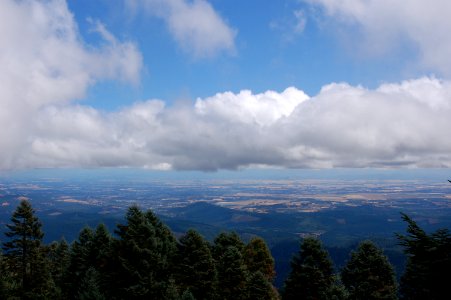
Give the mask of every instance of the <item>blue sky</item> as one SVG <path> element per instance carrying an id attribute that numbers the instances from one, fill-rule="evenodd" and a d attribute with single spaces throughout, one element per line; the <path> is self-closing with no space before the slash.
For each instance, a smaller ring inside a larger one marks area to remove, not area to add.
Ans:
<path id="1" fill-rule="evenodd" d="M 448 0 L 414 1 L 388 0 L 243 0 L 71 0 L 21 1 L 5 0 L 0 3 L 0 81 L 0 128 L 0 170 L 47 168 L 77 168 L 124 167 L 158 170 L 193 170 L 207 171 L 273 168 L 282 169 L 380 168 L 399 169 L 451 167 L 451 80 L 451 40 L 449 36 L 451 4 Z"/>
<path id="2" fill-rule="evenodd" d="M 168 102 L 211 96 L 218 92 L 227 91 L 238 92 L 244 89 L 249 89 L 257 93 L 269 90 L 281 91 L 290 86 L 296 86 L 312 96 L 319 92 L 322 86 L 332 82 L 347 82 L 353 85 L 362 85 L 368 87 L 375 87 L 384 82 L 399 81 L 409 76 L 418 76 L 420 73 L 402 74 L 407 72 L 405 50 L 402 55 L 370 57 L 345 47 L 332 26 L 323 28 L 316 19 L 320 16 L 317 7 L 295 0 L 262 2 L 257 0 L 239 1 L 213 1 L 209 2 L 219 16 L 235 34 L 234 41 L 234 50 L 224 49 L 205 57 L 195 57 L 175 41 L 163 20 L 144 13 L 134 12 L 125 1 L 112 5 L 110 1 L 68 1 L 69 8 L 76 19 L 85 42 L 96 45 L 100 36 L 92 31 L 92 24 L 87 20 L 92 19 L 99 20 L 118 38 L 131 41 L 136 44 L 143 55 L 143 68 L 138 86 L 119 85 L 115 82 L 100 83 L 90 89 L 87 97 L 89 105 L 102 109 L 113 110 L 122 105 L 139 100 L 151 98 L 163 99 Z M 300 22 L 305 24 L 300 30 L 295 31 Z M 302 12 L 301 21 L 296 17 L 296 12 Z"/>

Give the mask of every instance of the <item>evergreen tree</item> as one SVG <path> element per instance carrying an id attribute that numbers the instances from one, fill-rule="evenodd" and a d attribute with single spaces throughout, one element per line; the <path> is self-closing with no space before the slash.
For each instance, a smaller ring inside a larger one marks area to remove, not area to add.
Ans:
<path id="1" fill-rule="evenodd" d="M 382 251 L 378 248 L 370 241 L 363 241 L 358 247 L 357 251 L 351 253 L 351 257 L 341 272 L 342 281 L 347 290 L 350 299 L 372 300 L 381 299 L 397 299 L 397 293 L 396 282 L 393 269 L 386 256 L 383 255 Z"/>
<path id="2" fill-rule="evenodd" d="M 269 282 L 267 276 L 260 271 L 258 270 L 254 272 L 249 272 L 247 283 L 247 299 L 251 300 L 255 299 L 264 300 L 275 300 L 279 299 L 277 291 L 270 281 Z"/>
<path id="3" fill-rule="evenodd" d="M 84 274 L 79 286 L 78 293 L 76 298 L 79 300 L 105 300 L 106 298 L 101 290 L 100 285 L 100 281 L 101 279 L 99 274 L 94 267 L 90 267 Z"/>
<path id="4" fill-rule="evenodd" d="M 214 240 L 214 244 L 212 250 L 212 254 L 214 259 L 217 260 L 225 253 L 229 246 L 235 247 L 241 254 L 243 250 L 245 245 L 244 244 L 236 232 L 221 232 Z"/>
<path id="5" fill-rule="evenodd" d="M 198 300 L 214 298 L 214 288 L 216 277 L 215 265 L 210 250 L 209 245 L 205 239 L 198 233 L 194 230 L 189 230 L 186 234 L 179 239 L 178 250 L 178 254 L 176 274 L 177 281 L 179 286 L 182 291 L 189 290 L 193 297 Z"/>
<path id="6" fill-rule="evenodd" d="M 70 248 L 70 262 L 66 276 L 67 287 L 62 287 L 64 288 L 64 292 L 68 297 L 70 299 L 77 299 L 78 295 L 78 290 L 85 276 L 86 271 L 91 267 L 95 259 L 93 255 L 92 246 L 94 238 L 94 233 L 90 227 L 86 227 L 81 230 L 79 234 L 78 239 L 73 242 Z"/>
<path id="7" fill-rule="evenodd" d="M 244 248 L 244 252 L 243 256 L 247 269 L 250 273 L 254 273 L 259 272 L 270 282 L 272 281 L 275 275 L 274 266 L 274 260 L 264 240 L 260 237 L 256 237 L 251 240 Z"/>
<path id="8" fill-rule="evenodd" d="M 45 248 L 42 242 L 44 234 L 41 228 L 42 224 L 34 214 L 35 213 L 29 201 L 21 201 L 12 216 L 11 223 L 6 225 L 9 231 L 5 233 L 9 241 L 3 244 L 6 258 L 15 289 L 14 294 L 22 299 L 43 299 L 49 297 L 52 285 Z"/>
<path id="9" fill-rule="evenodd" d="M 53 288 L 53 298 L 58 299 L 64 299 L 68 296 L 64 293 L 67 289 L 66 275 L 70 264 L 70 255 L 69 246 L 65 239 L 63 239 L 58 242 L 53 242 L 49 245 L 48 256 L 49 256 L 50 270 L 54 285 Z"/>
<path id="10" fill-rule="evenodd" d="M 116 288 L 114 295 L 120 299 L 136 299 L 140 298 L 161 299 L 168 298 L 168 293 L 172 291 L 173 267 L 173 262 L 176 251 L 176 242 L 170 230 L 150 211 L 143 213 L 138 207 L 134 206 L 128 209 L 126 216 L 126 225 L 119 224 L 116 233 L 118 237 L 115 243 L 115 254 L 117 257 L 115 268 Z"/>
<path id="11" fill-rule="evenodd" d="M 332 263 L 326 250 L 324 250 L 319 240 L 310 237 L 304 239 L 300 247 L 298 255 L 293 257 L 291 264 L 291 271 L 285 282 L 285 286 L 282 296 L 283 300 L 300 299 L 331 299 L 333 295 L 335 280 Z"/>
<path id="12" fill-rule="evenodd" d="M 218 282 L 218 288 L 217 292 L 220 299 L 229 300 L 235 300 L 246 299 L 248 298 L 247 291 L 247 273 L 241 253 L 235 246 L 228 246 L 223 255 L 219 257 L 217 262 Z"/>
<path id="13" fill-rule="evenodd" d="M 446 229 L 440 229 L 429 235 L 422 229 L 411 218 L 402 213 L 402 219 L 408 223 L 407 235 L 398 235 L 399 242 L 403 247 L 408 259 L 405 271 L 401 279 L 400 288 L 401 295 L 403 299 L 432 299 L 443 299 L 443 296 L 448 294 L 448 288 L 451 283 L 449 273 L 451 269 L 451 233 Z"/>
<path id="14" fill-rule="evenodd" d="M 10 284 L 9 271 L 6 264 L 2 254 L 0 250 L 0 299 L 8 299 L 10 295 L 9 293 L 10 291 Z"/>
<path id="15" fill-rule="evenodd" d="M 96 227 L 95 231 L 88 227 L 82 229 L 77 240 L 73 242 L 70 251 L 70 262 L 67 273 L 66 281 L 68 282 L 67 291 L 68 298 L 77 298 L 79 287 L 84 279 L 90 281 L 91 274 L 85 274 L 91 267 L 95 272 L 97 279 L 96 283 L 101 293 L 107 295 L 110 289 L 111 272 L 112 248 L 112 238 L 105 225 L 101 223 Z"/>
<path id="16" fill-rule="evenodd" d="M 262 238 L 258 237 L 254 238 L 244 247 L 243 254 L 244 261 L 249 275 L 248 280 L 248 295 L 249 299 L 277 299 L 278 295 L 275 288 L 272 284 L 272 281 L 275 275 L 274 266 L 274 260 L 265 242 Z"/>

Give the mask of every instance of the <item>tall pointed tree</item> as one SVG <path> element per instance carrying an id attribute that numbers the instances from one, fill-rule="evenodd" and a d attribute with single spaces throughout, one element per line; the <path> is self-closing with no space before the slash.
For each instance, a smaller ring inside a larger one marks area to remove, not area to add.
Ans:
<path id="1" fill-rule="evenodd" d="M 233 300 L 248 299 L 247 292 L 247 280 L 248 274 L 240 251 L 234 246 L 228 246 L 222 256 L 219 257 L 217 261 L 218 283 L 218 287 L 217 292 L 220 299 L 229 300 Z"/>
<path id="2" fill-rule="evenodd" d="M 116 271 L 115 275 L 117 280 L 115 296 L 123 299 L 127 298 L 132 299 L 140 298 L 161 299 L 166 299 L 172 290 L 173 282 L 173 261 L 176 251 L 176 241 L 169 229 L 150 211 L 144 213 L 137 206 L 131 206 L 127 212 L 126 217 L 126 224 L 119 224 L 116 233 L 118 237 L 114 247 L 117 256 L 115 267 Z"/>
<path id="3" fill-rule="evenodd" d="M 216 274 L 215 265 L 210 250 L 208 242 L 197 232 L 191 229 L 179 239 L 177 260 L 176 267 L 176 279 L 181 291 L 189 290 L 194 298 L 200 300 L 205 299 L 205 300 L 214 298 L 214 291 L 216 279 Z"/>
<path id="4" fill-rule="evenodd" d="M 93 230 L 89 227 L 84 227 L 80 232 L 77 240 L 72 243 L 70 249 L 70 262 L 66 276 L 67 286 L 65 292 L 69 299 L 76 299 L 78 294 L 78 289 L 84 277 L 86 272 L 90 267 L 95 258 L 92 254 L 92 246 L 94 238 Z"/>
<path id="5" fill-rule="evenodd" d="M 59 299 L 63 299 L 68 297 L 65 293 L 67 289 L 67 284 L 66 279 L 67 273 L 70 263 L 70 255 L 69 246 L 64 238 L 57 242 L 56 241 L 51 243 L 48 248 L 48 254 L 50 265 L 50 270 L 54 285 L 53 292 L 54 298 Z"/>
<path id="6" fill-rule="evenodd" d="M 299 253 L 293 257 L 291 264 L 291 271 L 286 281 L 282 295 L 283 300 L 300 299 L 309 299 L 313 300 L 320 299 L 330 299 L 334 289 L 335 279 L 333 271 L 333 266 L 330 258 L 326 250 L 324 250 L 319 240 L 309 237 L 304 239 L 301 244 Z"/>
<path id="7" fill-rule="evenodd" d="M 263 239 L 259 237 L 254 237 L 244 248 L 243 255 L 244 261 L 249 272 L 254 273 L 258 271 L 265 276 L 267 280 L 272 281 L 275 275 L 274 264 L 274 260 L 272 256 L 268 247 Z"/>
<path id="8" fill-rule="evenodd" d="M 400 289 L 402 299 L 443 299 L 443 295 L 449 294 L 448 288 L 451 281 L 449 280 L 450 276 L 445 274 L 449 274 L 451 267 L 451 235 L 448 229 L 440 229 L 431 234 L 427 234 L 423 229 L 418 226 L 416 222 L 406 215 L 402 213 L 402 219 L 408 223 L 407 235 L 398 235 L 399 242 L 403 247 L 408 259 L 405 272 L 401 278 Z"/>
<path id="9" fill-rule="evenodd" d="M 241 254 L 243 250 L 245 246 L 245 245 L 237 233 L 232 231 L 233 232 L 222 232 L 214 239 L 214 243 L 212 249 L 212 254 L 214 259 L 217 260 L 226 252 L 229 246 L 235 247 Z"/>
<path id="10" fill-rule="evenodd" d="M 351 253 L 351 257 L 341 272 L 341 279 L 349 295 L 350 299 L 366 299 L 370 300 L 383 299 L 391 300 L 397 299 L 397 290 L 396 281 L 393 268 L 386 257 L 379 248 L 374 245 L 371 241 L 363 241 L 358 247 L 357 251 Z"/>
<path id="11" fill-rule="evenodd" d="M 271 284 L 275 275 L 274 264 L 274 260 L 264 240 L 259 237 L 255 237 L 243 248 L 243 257 L 248 273 L 247 288 L 248 292 L 247 292 L 249 299 L 278 299 L 278 294 L 276 288 Z"/>
<path id="12" fill-rule="evenodd" d="M 49 297 L 52 283 L 48 267 L 48 262 L 46 258 L 45 248 L 42 242 L 44 234 L 41 229 L 42 225 L 35 213 L 29 201 L 20 201 L 20 203 L 11 217 L 11 223 L 7 225 L 8 230 L 5 234 L 9 240 L 3 244 L 4 253 L 10 271 L 17 287 L 14 294 L 22 299 L 39 299 Z"/>

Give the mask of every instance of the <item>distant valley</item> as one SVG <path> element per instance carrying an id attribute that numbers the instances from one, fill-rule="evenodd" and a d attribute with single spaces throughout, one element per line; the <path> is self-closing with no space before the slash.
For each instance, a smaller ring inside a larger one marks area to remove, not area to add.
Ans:
<path id="1" fill-rule="evenodd" d="M 410 215 L 426 230 L 434 230 L 438 228 L 451 228 L 451 185 L 446 182 L 409 180 L 218 180 L 201 179 L 197 180 L 123 180 L 118 179 L 100 180 L 66 180 L 54 178 L 28 180 L 3 180 L 0 184 L 0 220 L 3 230 L 20 199 L 29 199 L 44 225 L 45 239 L 49 241 L 64 237 L 69 241 L 73 240 L 84 225 L 94 226 L 103 221 L 112 231 L 122 221 L 126 208 L 135 203 L 144 209 L 151 209 L 161 216 L 176 234 L 181 234 L 190 228 L 195 228 L 210 240 L 222 230 L 235 230 L 245 239 L 258 235 L 267 241 L 276 260 L 277 281 L 279 285 L 288 270 L 291 254 L 297 251 L 300 238 L 311 235 L 319 237 L 328 248 L 337 266 L 343 265 L 351 248 L 363 239 L 371 239 L 384 248 L 397 269 L 403 268 L 404 259 L 396 240 L 394 232 L 404 233 L 406 225 L 401 221 L 400 211 Z"/>

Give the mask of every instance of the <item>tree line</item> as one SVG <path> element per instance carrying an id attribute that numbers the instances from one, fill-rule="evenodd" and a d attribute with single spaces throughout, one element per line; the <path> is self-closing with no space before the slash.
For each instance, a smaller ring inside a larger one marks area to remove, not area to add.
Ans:
<path id="1" fill-rule="evenodd" d="M 20 201 L 7 227 L 0 257 L 0 299 L 199 299 L 267 300 L 280 299 L 419 299 L 443 299 L 450 281 L 451 237 L 449 230 L 443 228 L 429 235 L 406 215 L 402 216 L 407 225 L 407 234 L 397 236 L 407 256 L 407 266 L 398 286 L 393 269 L 383 251 L 370 241 L 364 241 L 351 254 L 344 268 L 337 273 L 328 253 L 318 239 L 310 237 L 301 241 L 299 251 L 292 259 L 290 274 L 279 292 L 273 285 L 275 275 L 273 258 L 264 240 L 257 236 L 245 244 L 235 232 L 222 232 L 210 243 L 196 231 L 191 229 L 177 239 L 171 231 L 151 210 L 143 211 L 136 206 L 129 207 L 125 215 L 125 219 L 111 234 L 103 223 L 94 228 L 85 227 L 81 230 L 77 239 L 69 245 L 64 239 L 47 244 L 43 243 L 42 226 L 29 201 Z"/>

